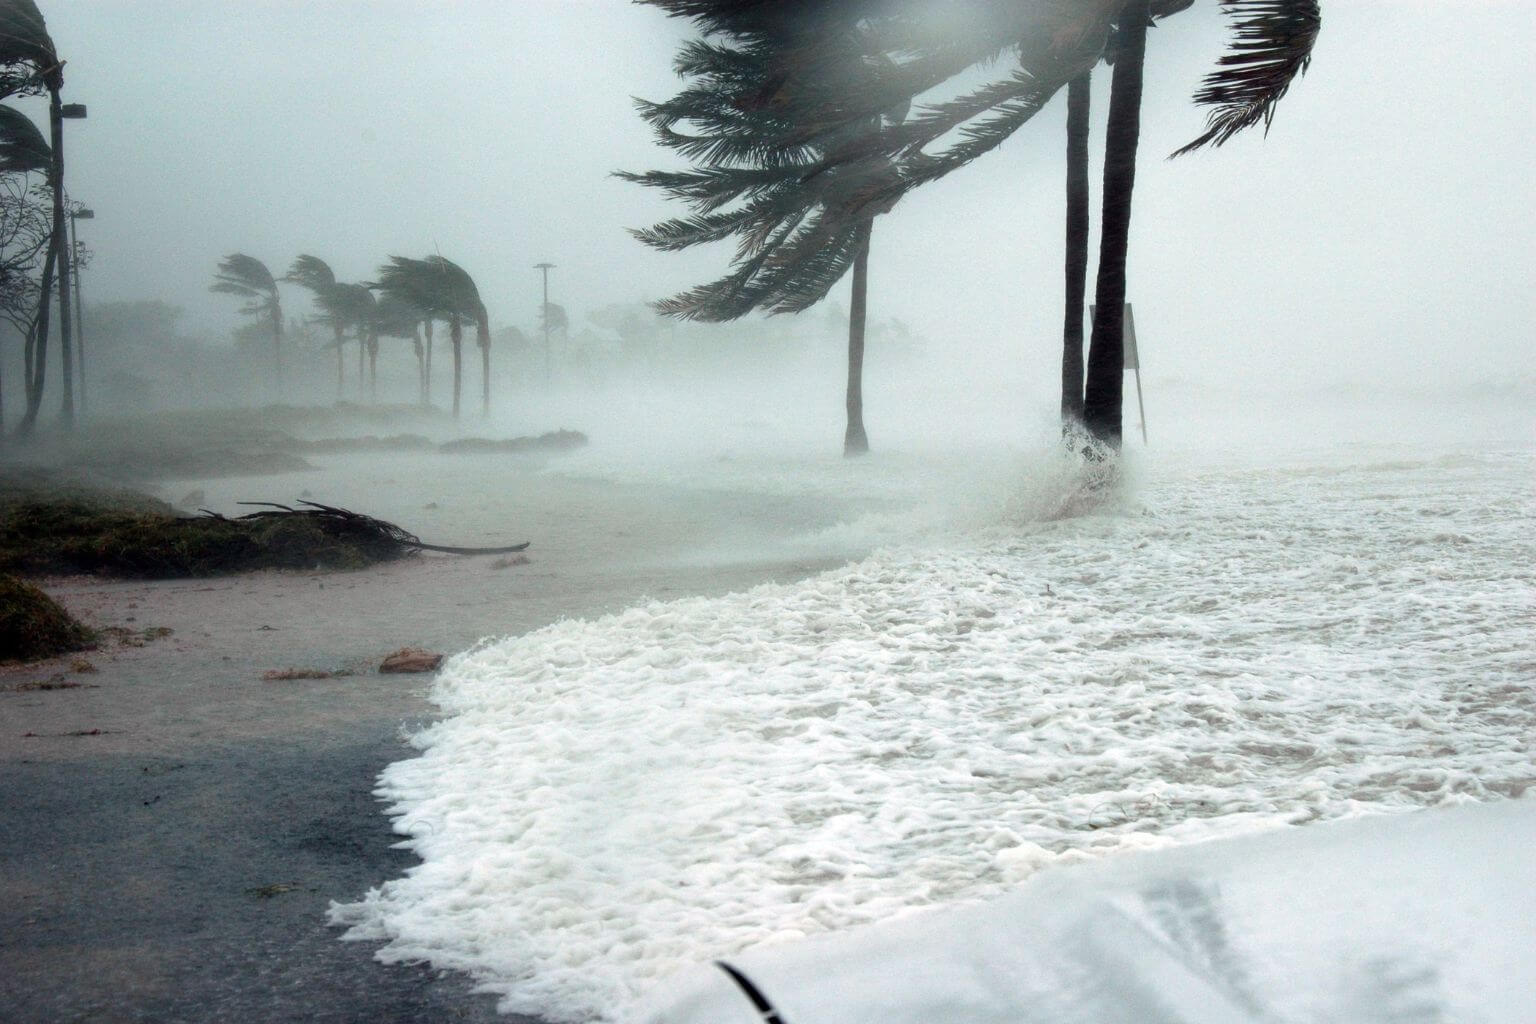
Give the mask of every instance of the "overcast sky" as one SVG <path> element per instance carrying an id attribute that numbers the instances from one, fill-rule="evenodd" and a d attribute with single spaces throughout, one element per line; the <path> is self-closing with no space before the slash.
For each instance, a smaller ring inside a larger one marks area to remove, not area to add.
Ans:
<path id="1" fill-rule="evenodd" d="M 71 192 L 98 212 L 81 234 L 97 255 L 84 280 L 88 301 L 158 298 L 186 307 L 189 327 L 223 334 L 236 320 L 233 301 L 206 292 L 217 259 L 233 250 L 254 254 L 279 273 L 300 252 L 328 259 L 343 279 L 366 279 L 385 256 L 442 252 L 475 275 L 496 323 L 531 324 L 538 302 L 536 261 L 554 261 L 553 297 L 580 318 L 604 303 L 655 299 L 722 273 L 726 253 L 653 254 L 624 231 L 682 211 L 608 173 L 669 164 L 633 111 L 631 97 L 664 98 L 677 88 L 669 58 L 687 26 L 621 0 L 463 0 L 453 3 L 261 0 L 40 0 L 67 68 L 66 100 L 89 104 L 89 120 L 67 125 Z M 1536 174 L 1531 57 L 1536 7 L 1527 0 L 1324 0 L 1324 30 L 1309 74 L 1291 90 L 1267 139 L 1255 132 L 1220 151 L 1166 161 L 1163 156 L 1198 132 L 1202 119 L 1188 99 L 1221 47 L 1222 21 L 1215 0 L 1203 0 L 1152 32 L 1129 276 L 1148 369 L 1167 375 L 1249 374 L 1291 382 L 1364 378 L 1379 366 L 1410 382 L 1536 375 L 1532 181 Z M 1059 344 L 1064 116 L 1061 99 L 996 153 L 908 200 L 875 227 L 870 315 L 901 318 L 962 359 L 1015 350 L 1051 374 Z M 1095 121 L 1106 109 L 1108 74 L 1095 76 Z"/>

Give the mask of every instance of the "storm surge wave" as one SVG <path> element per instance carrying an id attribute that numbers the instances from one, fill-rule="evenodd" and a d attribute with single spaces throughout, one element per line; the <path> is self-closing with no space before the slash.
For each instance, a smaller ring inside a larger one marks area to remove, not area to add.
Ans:
<path id="1" fill-rule="evenodd" d="M 353 938 L 387 940 L 380 957 L 468 970 L 510 1010 L 561 1021 L 622 1020 L 636 999 L 676 969 L 747 948 L 889 919 L 918 908 L 996 896 L 1045 866 L 1310 822 L 1517 796 L 1536 779 L 1536 661 L 1528 644 L 1536 621 L 1536 521 L 1530 453 L 1513 451 L 1277 467 L 1194 467 L 1142 478 L 1133 497 L 1085 513 L 1070 495 L 1000 504 L 994 521 L 891 548 L 798 584 L 644 605 L 595 621 L 564 621 L 525 636 L 489 643 L 451 660 L 432 693 L 446 717 L 412 737 L 421 755 L 389 767 L 378 790 L 420 866 L 332 913 Z"/>

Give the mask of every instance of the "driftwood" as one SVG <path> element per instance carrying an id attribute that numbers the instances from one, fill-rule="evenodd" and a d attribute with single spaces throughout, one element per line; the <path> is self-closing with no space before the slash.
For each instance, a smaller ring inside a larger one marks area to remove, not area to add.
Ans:
<path id="1" fill-rule="evenodd" d="M 259 506 L 260 510 L 229 519 L 208 509 L 199 509 L 203 516 L 219 520 L 241 522 L 258 522 L 291 517 L 303 517 L 333 534 L 348 535 L 387 546 L 462 555 L 504 554 L 525 551 L 532 542 L 507 546 L 487 547 L 465 547 L 434 545 L 422 541 L 415 535 L 392 523 L 346 509 L 301 499 L 297 504 L 307 507 L 298 508 L 271 502 L 238 502 L 245 506 Z"/>

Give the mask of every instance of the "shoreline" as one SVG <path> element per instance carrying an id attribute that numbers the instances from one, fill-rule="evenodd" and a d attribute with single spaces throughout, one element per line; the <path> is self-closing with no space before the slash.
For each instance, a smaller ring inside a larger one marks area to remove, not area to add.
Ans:
<path id="1" fill-rule="evenodd" d="M 437 717 L 426 695 L 434 676 L 379 675 L 377 661 L 407 644 L 452 655 L 489 636 L 519 635 L 561 619 L 597 617 L 648 599 L 715 594 L 804 578 L 847 561 L 847 556 L 794 557 L 763 551 L 755 559 L 708 563 L 687 556 L 692 542 L 734 530 L 742 504 L 702 507 L 692 494 L 635 490 L 519 473 L 505 504 L 533 545 L 525 565 L 486 556 L 421 555 L 350 572 L 267 571 L 201 579 L 146 581 L 73 576 L 32 580 L 89 626 L 129 629 L 142 647 L 107 638 L 99 650 L 0 670 L 0 819 L 0 1000 L 14 1024 L 72 1021 L 408 1022 L 430 1019 L 532 1024 L 530 1018 L 502 1016 L 467 976 L 422 966 L 385 966 L 372 959 L 378 943 L 343 942 L 324 915 L 331 900 L 348 902 L 412 866 L 372 789 L 386 764 L 415 755 L 402 733 Z M 445 532 L 476 539 L 475 510 L 446 508 Z M 352 672 L 325 679 L 262 680 L 263 672 L 293 668 Z M 397 508 L 424 508 L 421 489 L 395 496 Z M 80 686 L 63 689 L 17 689 L 58 676 Z M 375 461 L 353 459 L 336 468 L 369 469 Z M 96 671 L 73 671 L 74 659 L 88 661 Z M 260 480 L 218 485 L 248 490 Z"/>

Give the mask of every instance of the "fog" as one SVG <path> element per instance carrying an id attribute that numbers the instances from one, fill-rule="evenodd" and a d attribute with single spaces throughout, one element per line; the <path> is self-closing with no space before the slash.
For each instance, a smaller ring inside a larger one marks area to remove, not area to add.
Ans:
<path id="1" fill-rule="evenodd" d="M 93 258 L 83 277 L 89 333 L 96 306 L 153 299 L 181 310 L 175 333 L 219 348 L 241 324 L 233 299 L 207 292 L 217 260 L 231 251 L 255 254 L 279 273 L 301 252 L 326 258 L 342 280 L 368 280 L 387 255 L 441 252 L 474 274 L 495 327 L 537 334 L 540 261 L 552 261 L 551 299 L 568 310 L 571 339 L 556 338 L 556 379 L 548 385 L 504 345 L 493 350 L 498 413 L 517 429 L 592 428 L 616 400 L 589 400 L 595 380 L 625 403 L 680 412 L 713 395 L 770 420 L 796 395 L 793 418 L 837 441 L 841 396 L 836 319 L 848 301 L 846 280 L 820 309 L 769 323 L 765 351 L 723 360 L 715 349 L 756 329 L 661 328 L 673 358 L 645 365 L 607 359 L 616 335 L 592 316 L 666 296 L 723 273 L 727 250 L 653 253 L 625 232 L 682 211 L 609 172 L 671 166 L 633 110 L 632 97 L 664 98 L 676 89 L 670 54 L 689 29 L 649 8 L 616 2 L 455 3 L 450 9 L 400 3 L 136 3 L 95 1 L 48 11 L 50 31 L 68 62 L 66 99 L 89 104 L 90 119 L 68 125 L 70 191 L 97 214 L 79 227 Z M 1267 138 L 1253 131 L 1220 150 L 1164 160 L 1201 128 L 1189 96 L 1223 44 L 1217 5 L 1205 2 L 1152 31 L 1129 270 L 1152 424 L 1166 431 L 1258 396 L 1307 395 L 1336 410 L 1435 394 L 1479 405 L 1495 393 L 1526 402 L 1533 392 L 1533 206 L 1525 200 L 1534 161 L 1525 49 L 1536 15 L 1520 2 L 1331 4 L 1312 68 L 1287 97 Z M 871 336 L 867 418 L 874 443 L 909 431 L 914 407 L 961 433 L 1006 435 L 1018 424 L 1049 424 L 1059 356 L 1063 99 L 996 152 L 911 198 L 877 222 L 871 263 L 870 322 L 905 332 L 898 352 Z M 409 401 L 412 358 L 386 340 L 381 365 L 391 400 Z M 153 401 L 270 400 L 185 381 Z M 288 316 L 309 313 L 307 292 L 283 286 Z M 335 396 L 317 359 L 309 401 Z M 1095 120 L 1101 122 L 1109 77 L 1096 76 Z"/>

